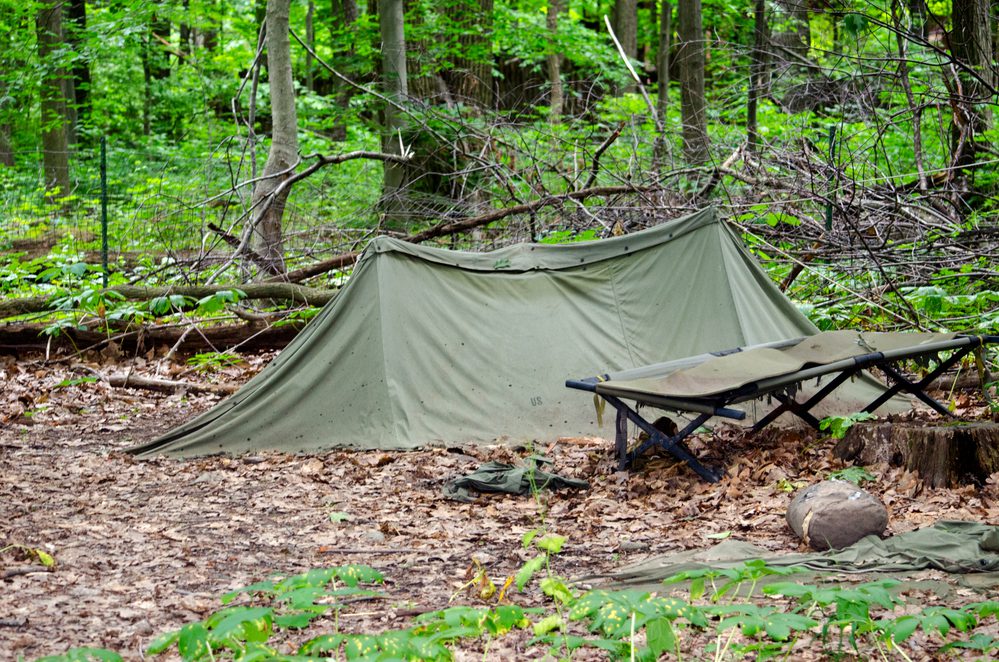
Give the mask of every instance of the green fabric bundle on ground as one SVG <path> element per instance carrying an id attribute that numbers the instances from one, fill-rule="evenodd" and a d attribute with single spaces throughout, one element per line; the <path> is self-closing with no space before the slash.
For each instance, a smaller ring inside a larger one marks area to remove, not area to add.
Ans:
<path id="1" fill-rule="evenodd" d="M 471 474 L 457 478 L 447 483 L 443 489 L 444 496 L 449 499 L 464 502 L 474 502 L 475 498 L 471 495 L 470 490 L 527 495 L 541 489 L 588 489 L 589 485 L 586 481 L 562 476 L 543 471 L 539 467 L 544 464 L 551 464 L 548 459 L 531 456 L 525 466 L 519 466 L 493 461 L 483 464 Z"/>

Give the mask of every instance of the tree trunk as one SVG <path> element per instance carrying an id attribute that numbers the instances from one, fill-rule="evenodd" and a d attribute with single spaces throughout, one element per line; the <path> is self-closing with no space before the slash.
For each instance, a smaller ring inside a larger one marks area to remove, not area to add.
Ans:
<path id="1" fill-rule="evenodd" d="M 306 21 L 306 35 L 305 40 L 310 50 L 315 50 L 315 33 L 314 26 L 315 4 L 315 0 L 308 0 L 307 4 Z M 315 91 L 314 74 L 314 63 L 311 55 L 308 51 L 305 55 L 306 59 L 305 85 L 306 89 L 313 92 Z"/>
<path id="2" fill-rule="evenodd" d="M 548 46 L 547 64 L 549 80 L 551 85 L 549 118 L 551 123 L 556 124 L 560 122 L 563 111 L 563 88 L 561 78 L 561 69 L 562 55 L 559 51 L 557 38 L 558 24 L 558 16 L 561 9 L 560 0 L 548 0 L 546 23 L 549 41 Z"/>
<path id="3" fill-rule="evenodd" d="M 465 0 L 454 5 L 452 17 L 459 31 L 459 48 L 454 57 L 454 70 L 457 74 L 455 89 L 459 99 L 472 106 L 480 108 L 491 108 L 493 104 L 492 55 L 492 41 L 494 0 Z"/>
<path id="4" fill-rule="evenodd" d="M 637 58 L 637 0 L 615 0 L 612 24 L 616 35 L 626 55 L 633 60 Z M 621 92 L 634 92 L 635 84 L 629 75 L 627 84 L 622 87 Z"/>
<path id="5" fill-rule="evenodd" d="M 763 94 L 763 88 L 764 70 L 766 66 L 766 55 L 768 47 L 768 28 L 766 18 L 766 0 L 755 0 L 754 43 L 751 59 L 750 82 L 747 105 L 747 144 L 750 152 L 755 151 L 759 143 L 757 115 L 758 101 Z"/>
<path id="6" fill-rule="evenodd" d="M 993 62 L 993 42 L 989 0 L 953 0 L 952 16 L 953 28 L 950 37 L 952 56 L 975 73 L 964 70 L 959 71 L 953 94 L 952 104 L 955 110 L 952 131 L 953 143 L 952 147 L 953 165 L 959 170 L 974 162 L 976 150 L 975 140 L 990 124 L 990 111 L 983 105 L 989 103 L 996 80 L 996 72 Z"/>
<path id="7" fill-rule="evenodd" d="M 62 23 L 62 4 L 55 2 L 41 2 L 38 6 L 36 24 L 39 58 L 46 67 L 40 86 L 40 98 L 42 133 L 42 144 L 45 187 L 47 191 L 58 191 L 59 195 L 67 195 L 70 190 L 67 121 L 67 103 L 64 93 L 64 79 L 67 73 L 60 67 L 56 67 L 46 60 L 54 59 L 58 50 L 64 47 Z"/>
<path id="8" fill-rule="evenodd" d="M 75 59 L 72 71 L 73 89 L 74 94 L 73 98 L 74 106 L 78 120 L 85 123 L 88 119 L 90 112 L 90 103 L 89 96 L 91 84 L 90 60 L 81 54 Z M 83 53 L 83 37 L 87 28 L 86 5 L 85 0 L 71 0 L 67 7 L 67 18 L 70 24 L 70 28 L 67 33 L 69 42 L 77 53 Z"/>
<path id="9" fill-rule="evenodd" d="M 266 13 L 267 55 L 272 126 L 270 151 L 262 175 L 263 179 L 254 187 L 252 203 L 255 210 L 252 217 L 254 250 L 267 261 L 269 273 L 282 275 L 285 271 L 282 225 L 283 212 L 291 187 L 275 193 L 280 184 L 291 175 L 298 158 L 297 123 L 289 33 L 290 0 L 268 0 Z"/>
<path id="10" fill-rule="evenodd" d="M 660 117 L 665 124 L 669 105 L 670 61 L 671 37 L 672 33 L 672 7 L 668 0 L 663 0 L 659 21 L 659 32 L 658 49 L 656 65 L 658 80 L 657 110 Z"/>
<path id="11" fill-rule="evenodd" d="M 841 459 L 860 465 L 868 465 L 882 462 L 918 472 L 927 484 L 933 487 L 950 487 L 971 483 L 983 484 L 988 477 L 999 470 L 999 425 L 992 423 L 976 423 L 936 425 L 905 425 L 897 423 L 870 424 L 854 425 L 835 447 L 834 454 Z"/>
<path id="12" fill-rule="evenodd" d="M 334 48 L 333 52 L 337 58 L 342 60 L 343 73 L 353 78 L 357 73 L 352 65 L 356 48 L 356 33 L 355 24 L 359 15 L 357 0 L 331 0 L 330 7 L 331 11 L 330 38 Z M 349 110 L 350 101 L 356 93 L 355 88 L 334 77 L 330 83 L 336 102 L 344 117 L 338 120 L 329 132 L 331 140 L 344 141 L 347 136 L 347 121 L 345 117 Z"/>
<path id="13" fill-rule="evenodd" d="M 690 165 L 701 165 L 709 159 L 704 80 L 705 58 L 701 4 L 701 0 L 678 0 L 678 30 L 679 46 L 677 54 L 681 92 L 682 133 L 684 158 Z"/>
<path id="14" fill-rule="evenodd" d="M 379 0 L 379 19 L 382 44 L 382 82 L 384 95 L 396 104 L 404 103 L 408 95 L 408 79 L 407 74 L 403 0 Z M 382 205 L 388 227 L 398 227 L 404 219 L 406 204 L 404 193 L 406 183 L 406 167 L 400 164 L 385 162 L 384 170 Z M 406 124 L 404 115 L 394 104 L 386 104 L 384 111 L 384 130 L 382 136 L 382 151 L 389 154 L 402 155 L 401 136 Z"/>
<path id="15" fill-rule="evenodd" d="M 189 24 L 183 21 L 179 26 L 179 38 L 181 51 L 189 50 L 193 47 L 192 30 Z M 183 0 L 182 6 L 186 16 L 188 14 L 190 7 L 190 0 Z"/>
<path id="16" fill-rule="evenodd" d="M 10 123 L 0 123 L 0 165 L 12 167 L 15 165 L 14 153 L 11 143 L 12 129 Z"/>
<path id="17" fill-rule="evenodd" d="M 170 42 L 172 27 L 170 20 L 154 15 L 149 26 L 151 39 L 150 62 L 152 77 L 157 80 L 164 80 L 169 78 L 171 72 L 169 54 L 165 46 Z"/>

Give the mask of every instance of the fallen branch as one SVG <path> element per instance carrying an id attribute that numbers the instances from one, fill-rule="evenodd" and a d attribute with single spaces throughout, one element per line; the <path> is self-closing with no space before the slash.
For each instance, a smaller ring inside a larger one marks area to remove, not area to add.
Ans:
<path id="1" fill-rule="evenodd" d="M 206 383 L 202 384 L 184 381 L 175 381 L 157 378 L 146 377 L 133 374 L 112 374 L 110 375 L 100 375 L 101 379 L 113 387 L 122 388 L 130 388 L 172 393 L 180 391 L 199 393 L 211 393 L 223 395 L 229 395 L 237 391 L 239 386 L 231 384 L 214 384 Z"/>
<path id="2" fill-rule="evenodd" d="M 12 568 L 3 572 L 0 576 L 0 580 L 3 580 L 17 576 L 38 573 L 47 573 L 51 571 L 50 568 L 43 566 L 26 566 L 22 567 Z"/>
<path id="3" fill-rule="evenodd" d="M 562 204 L 570 200 L 581 200 L 591 197 L 617 195 L 631 193 L 646 193 L 656 189 L 652 186 L 642 186 L 621 185 L 586 188 L 558 195 L 549 195 L 531 202 L 495 210 L 481 215 L 450 222 L 441 223 L 428 229 L 404 238 L 411 243 L 420 243 L 429 239 L 450 235 L 480 227 L 512 215 L 534 212 L 544 207 Z M 268 282 L 288 281 L 293 283 L 344 267 L 356 261 L 360 255 L 359 251 L 339 255 L 278 277 L 271 278 Z"/>
<path id="4" fill-rule="evenodd" d="M 291 300 L 297 303 L 315 306 L 322 306 L 329 302 L 336 294 L 336 290 L 327 290 L 309 287 L 293 283 L 266 282 L 237 285 L 141 287 L 126 285 L 109 288 L 104 292 L 114 292 L 129 300 L 146 301 L 159 297 L 178 295 L 198 299 L 214 295 L 221 291 L 238 289 L 245 293 L 247 299 L 268 299 Z M 0 319 L 20 315 L 42 312 L 50 310 L 51 301 L 62 294 L 53 296 L 33 297 L 0 301 Z"/>
<path id="5" fill-rule="evenodd" d="M 177 352 L 188 354 L 238 347 L 241 353 L 282 348 L 293 340 L 302 327 L 298 322 L 262 328 L 257 324 L 213 326 L 200 328 L 198 333 L 189 333 L 190 326 L 148 327 L 133 328 L 126 332 L 114 332 L 109 336 L 106 331 L 68 328 L 56 336 L 43 335 L 44 324 L 23 324 L 0 326 L 0 354 L 22 354 L 26 352 L 44 352 L 50 344 L 52 351 L 62 350 L 75 355 L 83 351 L 100 351 L 114 344 L 123 352 L 132 354 L 146 351 L 152 348 L 178 346 Z"/>

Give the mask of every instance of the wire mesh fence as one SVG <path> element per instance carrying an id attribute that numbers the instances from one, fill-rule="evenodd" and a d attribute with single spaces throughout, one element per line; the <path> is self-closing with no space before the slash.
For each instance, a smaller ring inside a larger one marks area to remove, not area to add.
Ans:
<path id="1" fill-rule="evenodd" d="M 202 267 L 228 259 L 234 249 L 225 238 L 238 235 L 249 212 L 252 187 L 245 183 L 253 178 L 251 162 L 245 155 L 210 151 L 194 156 L 110 146 L 107 153 L 106 189 L 102 189 L 99 148 L 81 148 L 70 153 L 71 183 L 69 190 L 46 190 L 42 154 L 36 151 L 14 153 L 15 166 L 0 168 L 0 249 L 10 253 L 22 253 L 27 259 L 55 250 L 85 254 L 92 262 L 99 253 L 102 241 L 101 204 L 106 199 L 108 213 L 107 236 L 109 259 L 164 258 Z M 296 186 L 284 212 L 285 243 L 290 261 L 314 259 L 342 250 L 375 221 L 381 164 L 359 161 L 320 174 Z"/>

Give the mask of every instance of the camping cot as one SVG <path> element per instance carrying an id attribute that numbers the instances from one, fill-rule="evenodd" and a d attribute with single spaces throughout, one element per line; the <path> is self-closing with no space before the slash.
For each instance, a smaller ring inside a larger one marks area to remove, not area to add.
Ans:
<path id="1" fill-rule="evenodd" d="M 875 367 L 893 383 L 857 410 L 871 413 L 900 393 L 910 394 L 947 418 L 952 413 L 924 392 L 928 385 L 970 353 L 989 343 L 999 342 L 999 336 L 981 336 L 947 333 L 900 333 L 832 331 L 799 338 L 719 351 L 598 376 L 565 381 L 567 387 L 591 392 L 617 410 L 615 447 L 622 470 L 650 448 L 658 446 L 684 461 L 706 481 L 718 481 L 721 473 L 704 465 L 686 450 L 682 441 L 714 416 L 743 421 L 747 413 L 732 406 L 766 397 L 778 400 L 779 406 L 756 420 L 753 430 L 759 430 L 788 411 L 818 429 L 821 423 L 810 411 L 848 381 Z M 693 419 L 682 429 L 662 431 L 621 399 L 631 399 L 638 405 L 690 413 Z M 936 367 L 917 381 L 909 380 L 895 364 L 906 359 L 938 356 Z M 627 424 L 630 420 L 649 436 L 629 452 L 627 445 Z M 801 402 L 797 396 L 804 381 L 816 380 L 815 387 Z M 944 352 L 950 353 L 946 360 L 938 357 Z"/>

